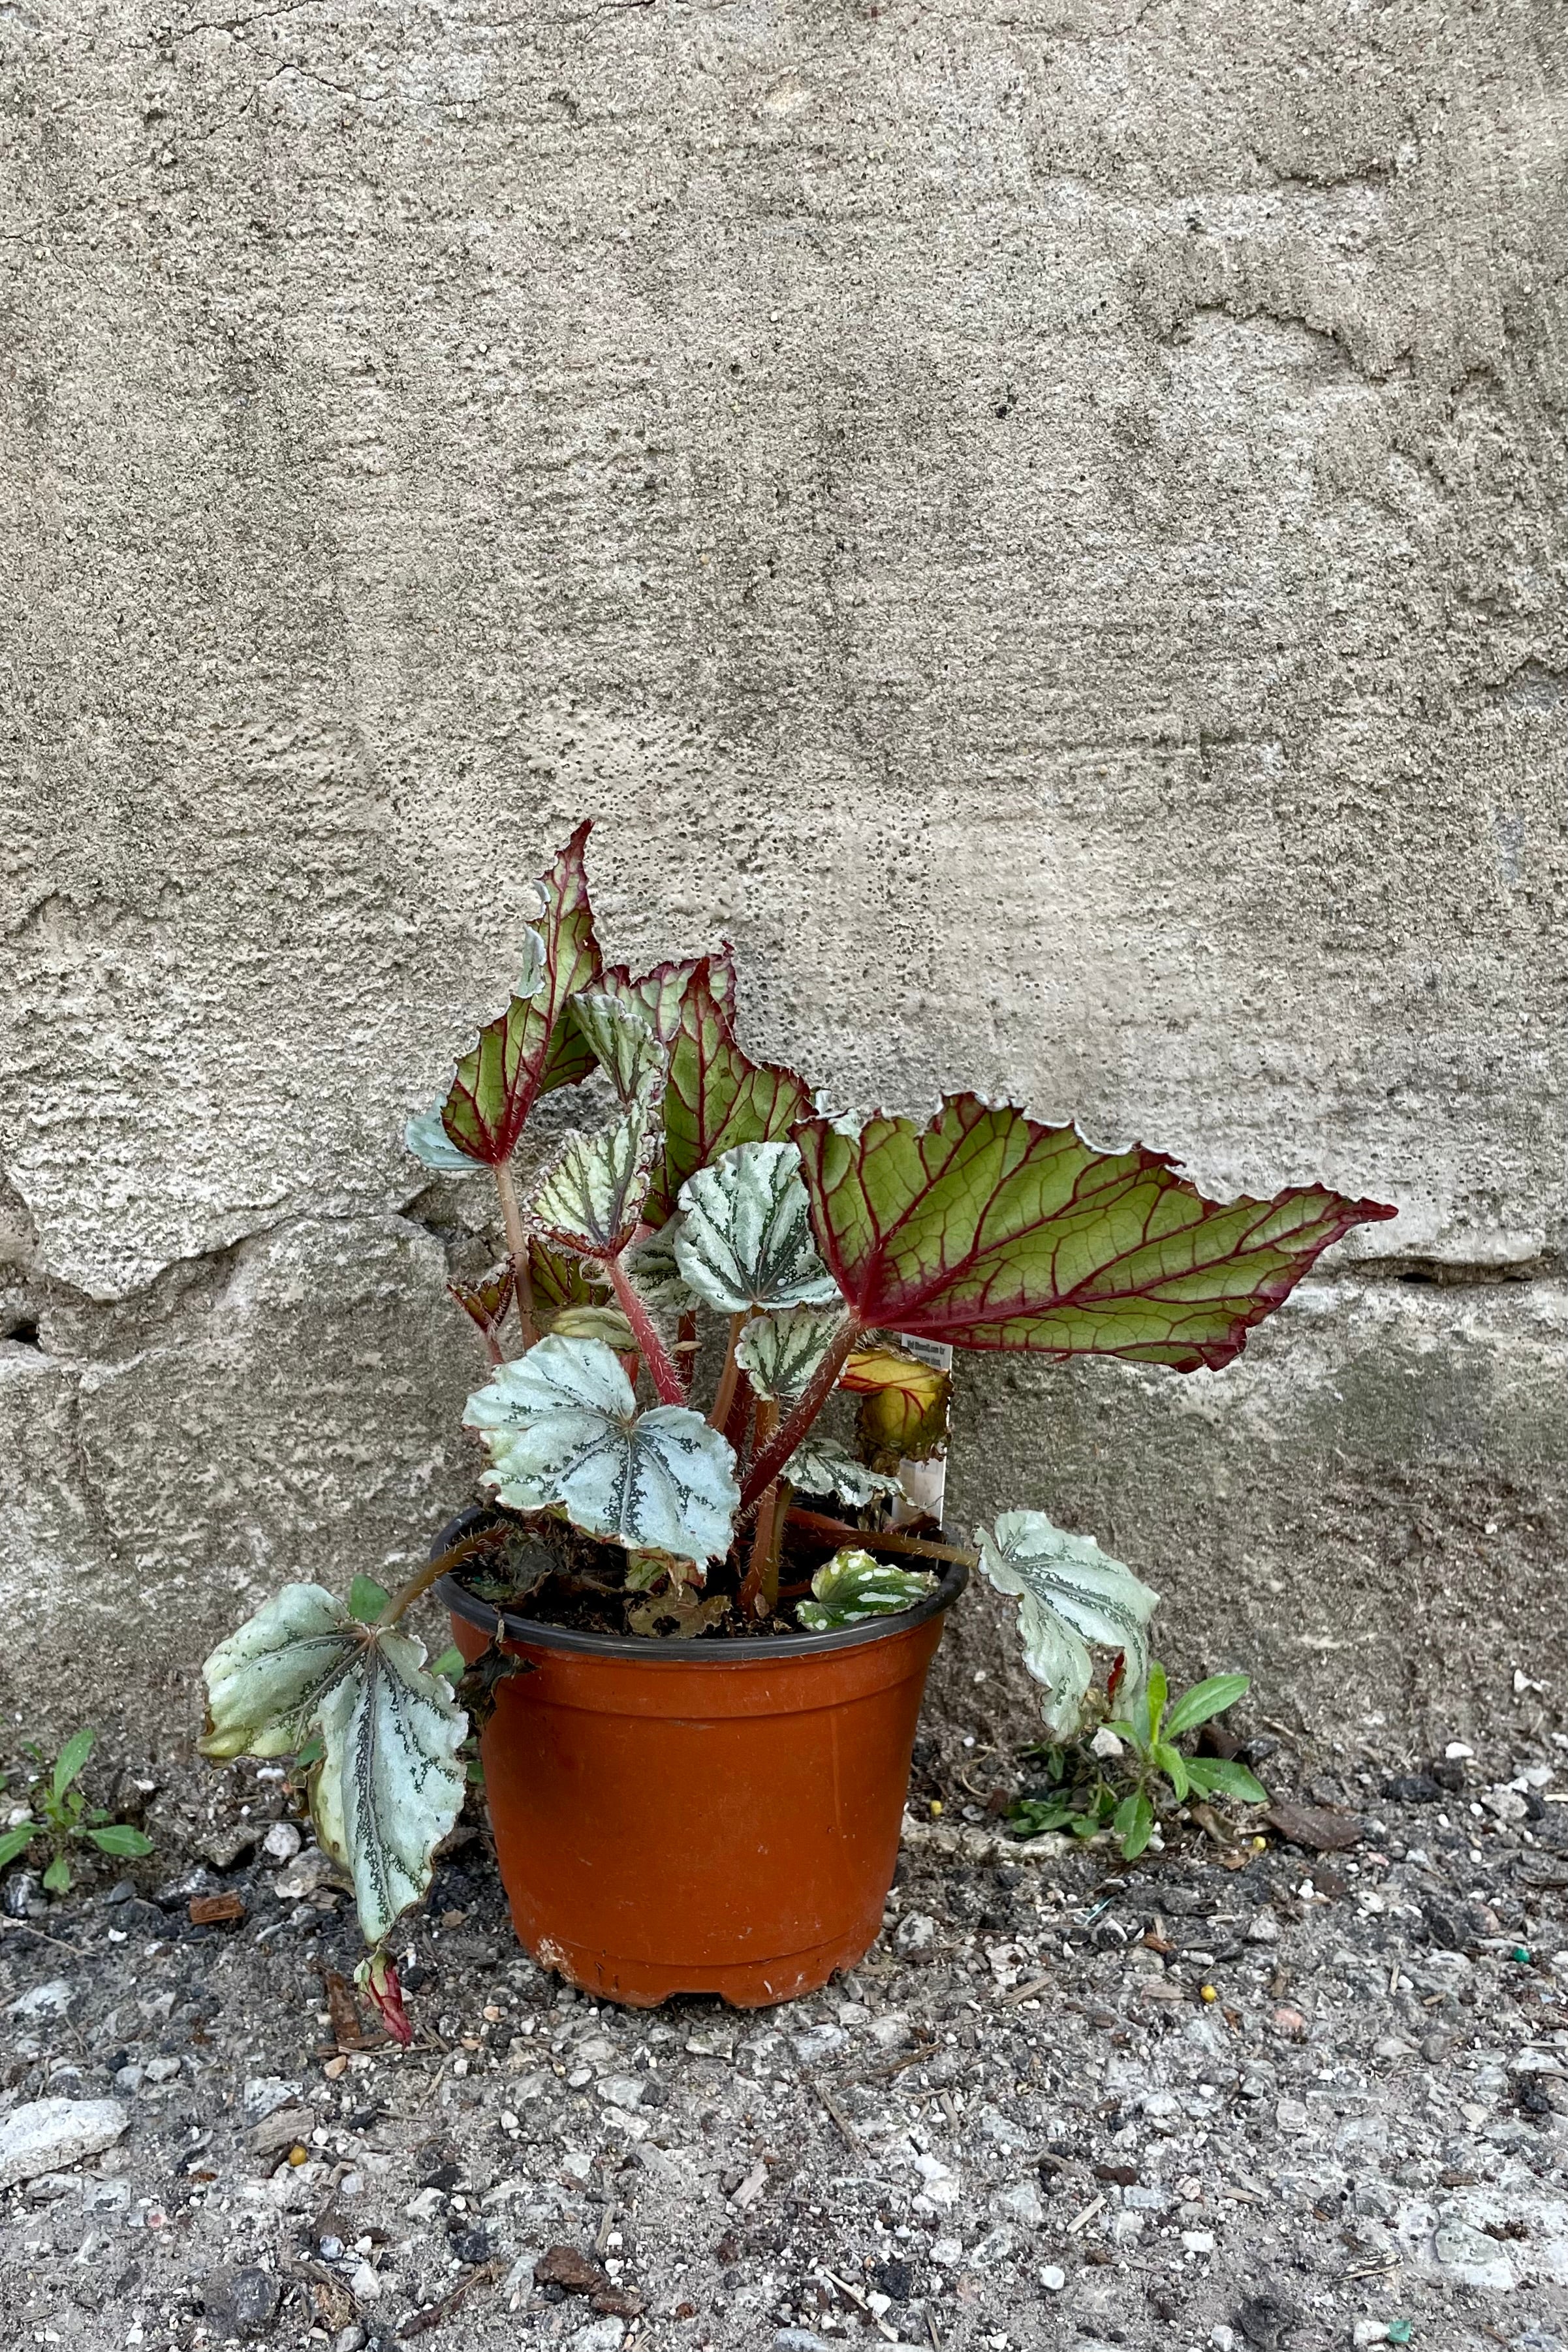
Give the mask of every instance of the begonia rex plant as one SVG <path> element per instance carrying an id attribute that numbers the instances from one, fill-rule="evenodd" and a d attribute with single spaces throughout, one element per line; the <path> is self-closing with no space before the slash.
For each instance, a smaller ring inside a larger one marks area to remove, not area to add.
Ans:
<path id="1" fill-rule="evenodd" d="M 1155 1593 L 1121 1564 L 1033 1509 L 1007 1512 L 965 1553 L 910 1502 L 911 1469 L 943 1448 L 951 1349 L 1108 1356 L 1187 1371 L 1224 1367 L 1332 1242 L 1393 1210 L 1309 1184 L 1261 1200 L 1209 1201 L 1159 1151 L 1097 1150 L 1078 1132 L 965 1092 L 948 1096 L 927 1121 L 883 1113 L 835 1117 L 794 1070 L 752 1058 L 739 1041 L 731 950 L 634 974 L 603 961 L 588 898 L 584 824 L 543 876 L 515 994 L 459 1062 L 444 1097 L 407 1125 L 408 1148 L 439 1175 L 494 1174 L 506 1260 L 454 1294 L 479 1331 L 490 1370 L 463 1414 L 488 1455 L 489 1517 L 389 1598 L 362 1578 L 345 1602 L 314 1582 L 288 1584 L 207 1662 L 209 1757 L 310 1755 L 309 1800 L 321 1843 L 352 1876 L 371 1954 L 360 1979 L 395 2032 L 406 2034 L 385 1939 L 423 1893 L 462 1801 L 467 1702 L 483 1690 L 451 1654 L 433 1665 L 402 1620 L 438 1575 L 458 1568 L 484 1595 L 540 1614 L 584 1599 L 634 1641 L 826 1633 L 901 1612 L 961 1560 L 1016 1598 L 1025 1664 L 1045 1686 L 1050 1732 L 1070 1738 L 1090 1690 L 1092 1643 L 1121 1654 L 1122 1711 L 1142 1703 Z M 542 1097 L 578 1087 L 588 1115 L 520 1182 L 519 1146 Z M 853 1427 L 822 1418 L 841 1393 L 858 1405 Z"/>

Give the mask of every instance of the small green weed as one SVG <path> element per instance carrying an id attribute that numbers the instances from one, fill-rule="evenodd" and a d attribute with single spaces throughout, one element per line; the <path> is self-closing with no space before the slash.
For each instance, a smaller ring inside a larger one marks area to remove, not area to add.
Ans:
<path id="1" fill-rule="evenodd" d="M 153 1852 L 153 1842 L 142 1832 L 128 1824 L 114 1822 L 106 1808 L 89 1806 L 77 1783 L 90 1756 L 96 1738 L 94 1729 L 83 1728 L 68 1738 L 52 1763 L 40 1747 L 25 1742 L 22 1753 L 40 1769 L 27 1782 L 25 1816 L 0 1831 L 0 1869 L 6 1867 L 42 1839 L 49 1848 L 49 1859 L 42 1874 L 42 1885 L 52 1895 L 68 1894 L 73 1883 L 69 1856 L 74 1844 L 84 1839 L 107 1854 L 122 1859 L 141 1859 Z"/>
<path id="2" fill-rule="evenodd" d="M 1016 1803 L 1008 1819 L 1025 1838 L 1064 1828 L 1083 1839 L 1109 1830 L 1125 1860 L 1134 1860 L 1147 1849 L 1160 1811 L 1196 1795 L 1254 1804 L 1268 1803 L 1268 1792 L 1247 1768 L 1237 1761 L 1185 1755 L 1174 1742 L 1235 1705 L 1250 1687 L 1247 1675 L 1233 1673 L 1207 1677 L 1170 1702 L 1165 1669 L 1156 1663 L 1150 1671 L 1146 1687 L 1126 1716 L 1112 1717 L 1102 1726 L 1121 1744 L 1121 1754 L 1097 1752 L 1096 1737 L 1031 1752 L 1046 1764 L 1047 1788 Z"/>

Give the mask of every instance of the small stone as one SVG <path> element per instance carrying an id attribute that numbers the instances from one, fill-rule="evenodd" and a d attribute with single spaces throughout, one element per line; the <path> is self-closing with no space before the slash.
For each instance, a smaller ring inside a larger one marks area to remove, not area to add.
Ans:
<path id="1" fill-rule="evenodd" d="M 1257 1915 L 1247 1929 L 1246 1941 L 1262 1945 L 1273 1945 L 1279 1943 L 1280 1933 L 1279 1922 L 1272 1911 L 1263 1910 Z"/>
<path id="2" fill-rule="evenodd" d="M 265 1855 L 280 1864 L 291 1862 L 300 1852 L 302 1842 L 300 1830 L 291 1821 L 280 1820 L 271 1824 L 261 1843 Z"/>
<path id="3" fill-rule="evenodd" d="M 1447 1744 L 1444 1750 L 1445 1759 L 1451 1761 L 1474 1759 L 1475 1751 L 1473 1747 L 1462 1741 L 1455 1740 Z"/>
<path id="4" fill-rule="evenodd" d="M 1121 1758 L 1125 1752 L 1123 1742 L 1108 1726 L 1102 1726 L 1094 1735 L 1090 1744 L 1090 1752 L 1098 1759 L 1112 1760 Z"/>
<path id="5" fill-rule="evenodd" d="M 900 1956 L 908 1958 L 929 1955 L 936 1945 L 936 1922 L 928 1915 L 917 1911 L 908 1914 L 900 1921 L 893 1937 L 894 1947 Z"/>
<path id="6" fill-rule="evenodd" d="M 404 2208 L 405 2217 L 421 2223 L 428 2223 L 439 2214 L 447 2200 L 441 2189 L 432 2187 L 426 2187 L 419 2191 Z"/>
<path id="7" fill-rule="evenodd" d="M 1305 2132 L 1310 2127 L 1310 2113 L 1304 2102 L 1287 2096 L 1278 2101 L 1276 2108 L 1276 2121 L 1278 2128 L 1282 2132 L 1298 2133 Z"/>
<path id="8" fill-rule="evenodd" d="M 1428 1773 L 1415 1773 L 1396 1777 L 1384 1782 L 1382 1790 L 1383 1797 L 1391 1801 L 1411 1803 L 1439 1803 L 1445 1792 L 1440 1783 Z"/>
<path id="9" fill-rule="evenodd" d="M 1029 2228 L 1042 2227 L 1047 2218 L 1046 2208 L 1037 2184 L 1034 2179 L 1026 2179 L 998 2189 L 992 2200 L 994 2210 Z"/>
<path id="10" fill-rule="evenodd" d="M 1182 2242 L 1184 2250 L 1190 2254 L 1201 2256 L 1214 2253 L 1216 2240 L 1212 2232 L 1194 2230 L 1182 2232 Z"/>
<path id="11" fill-rule="evenodd" d="M 642 2079 L 633 2076 L 606 2076 L 596 2084 L 596 2095 L 605 2102 L 625 2111 L 636 2110 L 642 2103 L 647 2086 Z"/>
<path id="12" fill-rule="evenodd" d="M 163 2084 L 177 2077 L 182 2071 L 181 2061 L 176 2057 L 158 2057 L 148 2062 L 144 2071 L 147 2081 L 154 2084 Z"/>
<path id="13" fill-rule="evenodd" d="M 810 2330 L 797 2327 L 787 2327 L 779 2331 L 773 2339 L 773 2352 L 835 2352 L 835 2348 L 823 2338 Z"/>
<path id="14" fill-rule="evenodd" d="M 279 2311 L 281 2285 L 275 2275 L 249 2266 L 224 2266 L 206 2274 L 200 2290 L 204 2312 L 210 2322 L 226 2334 L 245 2338 L 260 2336 L 269 2329 Z"/>
<path id="15" fill-rule="evenodd" d="M 299 2082 L 272 2077 L 258 2077 L 247 2080 L 242 2089 L 242 2107 L 246 2121 L 253 2126 L 281 2107 L 300 2101 L 303 2088 Z"/>
<path id="16" fill-rule="evenodd" d="M 343 1874 L 326 1853 L 317 1847 L 309 1847 L 280 1871 L 272 1882 L 273 1892 L 280 1898 L 289 1901 L 305 1900 L 324 1888 L 341 1886 L 345 1883 Z"/>
<path id="17" fill-rule="evenodd" d="M 359 2304 L 363 2305 L 378 2300 L 383 2293 L 383 2283 L 378 2273 L 368 2261 L 361 2260 L 351 2274 L 348 2282 L 350 2290 Z"/>
<path id="18" fill-rule="evenodd" d="M 139 2063 L 129 2063 L 115 2072 L 112 2079 L 117 2088 L 127 2095 L 132 2095 L 142 2088 L 144 2079 L 145 2069 Z"/>
<path id="19" fill-rule="evenodd" d="M 1047 2265 L 1039 2273 L 1040 2284 L 1048 2292 L 1055 2293 L 1062 2291 L 1068 2283 L 1065 2270 L 1056 2265 Z"/>
<path id="20" fill-rule="evenodd" d="M 1355 2322 L 1352 2328 L 1352 2345 L 1358 2348 L 1388 2341 L 1388 2327 L 1385 2322 L 1370 2319 L 1363 2319 Z"/>
<path id="21" fill-rule="evenodd" d="M 624 2323 L 618 2317 L 607 2316 L 596 2320 L 577 2330 L 567 2340 L 571 2352 L 619 2352 L 625 2340 L 626 2329 Z"/>
<path id="22" fill-rule="evenodd" d="M 73 1989 L 67 1980 L 59 1978 L 36 1986 L 8 2004 L 6 2014 L 20 2021 L 34 2021 L 66 2015 L 73 1996 Z"/>
<path id="23" fill-rule="evenodd" d="M 1295 2307 L 1283 2297 L 1266 2292 L 1249 2298 L 1241 2305 L 1235 2315 L 1237 2326 L 1248 2344 L 1258 2347 L 1258 2352 L 1279 2352 L 1285 2336 L 1294 2326 L 1297 2317 Z"/>
<path id="24" fill-rule="evenodd" d="M 0 2121 L 0 2189 L 76 2164 L 110 2147 L 128 2128 L 131 2114 L 117 2099 L 75 2100 L 57 2096 L 22 2105 Z"/>

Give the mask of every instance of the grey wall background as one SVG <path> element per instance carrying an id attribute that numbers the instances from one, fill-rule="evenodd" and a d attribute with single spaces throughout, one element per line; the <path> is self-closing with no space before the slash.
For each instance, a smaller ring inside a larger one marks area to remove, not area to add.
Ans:
<path id="1" fill-rule="evenodd" d="M 1557 1689 L 1567 1449 L 1564 1278 L 1565 314 L 1568 75 L 1554 7 L 1413 0 L 989 0 L 612 5 L 14 5 L 4 11 L 5 994 L 0 1127 L 0 1580 L 22 1654 L 11 1718 L 118 1711 L 161 1739 L 184 1728 L 203 1647 L 288 1573 L 339 1577 L 417 1549 L 473 1475 L 456 1419 L 476 1360 L 441 1286 L 489 1211 L 479 1185 L 423 1192 L 398 1134 L 509 984 L 528 877 L 580 814 L 593 814 L 603 931 L 631 957 L 740 942 L 747 1040 L 858 1097 L 909 1108 L 961 1081 L 1176 1151 L 1211 1189 L 1315 1178 L 1400 1202 L 1217 1377 L 976 1363 L 961 1402 L 957 1516 L 1021 1501 L 1096 1531 L 1171 1594 L 1165 1645 L 1180 1661 L 1259 1666 L 1271 1698 L 1385 1748 L 1497 1714 L 1519 1669 Z M 994 1619 L 976 1607 L 951 1655 L 947 1704 L 990 1707 Z"/>

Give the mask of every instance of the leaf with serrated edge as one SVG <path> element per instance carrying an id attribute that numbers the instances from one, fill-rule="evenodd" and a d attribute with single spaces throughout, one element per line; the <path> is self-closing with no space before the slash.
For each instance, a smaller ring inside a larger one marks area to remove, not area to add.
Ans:
<path id="1" fill-rule="evenodd" d="M 649 1018 L 635 1006 L 605 992 L 587 992 L 571 1000 L 573 1015 L 623 1106 L 639 1099 L 663 1077 L 666 1057 Z"/>
<path id="2" fill-rule="evenodd" d="M 682 996 L 679 1023 L 671 1040 L 669 1076 L 664 1104 L 665 1148 L 663 1162 L 650 1189 L 646 1213 L 649 1223 L 661 1224 L 674 1213 L 681 1185 L 700 1170 L 713 1163 L 724 1151 L 742 1143 L 783 1139 L 810 1106 L 805 1083 L 786 1067 L 753 1063 L 740 1045 L 714 984 L 715 963 L 706 959 L 699 964 Z"/>
<path id="3" fill-rule="evenodd" d="M 715 1164 L 694 1174 L 682 1187 L 679 1198 L 683 1216 L 674 1242 L 677 1259 L 687 1284 L 718 1311 L 731 1315 L 753 1307 L 769 1311 L 837 1301 L 837 1288 L 813 1247 L 806 1195 L 799 1176 L 800 1156 L 792 1142 L 746 1143 L 725 1151 Z"/>
<path id="4" fill-rule="evenodd" d="M 758 1396 L 786 1405 L 796 1403 L 825 1356 L 843 1333 L 845 1319 L 841 1307 L 804 1306 L 753 1318 L 744 1328 L 736 1347 L 736 1360 Z"/>
<path id="5" fill-rule="evenodd" d="M 535 1318 L 542 1330 L 548 1329 L 555 1314 L 566 1307 L 604 1303 L 607 1293 L 607 1276 L 587 1265 L 574 1253 L 552 1249 L 536 1236 L 529 1241 L 529 1267 Z"/>
<path id="6" fill-rule="evenodd" d="M 739 1497 L 732 1449 L 700 1414 L 681 1406 L 660 1406 L 638 1414 L 631 1385 L 615 1352 L 602 1342 L 551 1337 L 519 1360 L 498 1368 L 493 1381 L 468 1400 L 463 1421 L 482 1431 L 494 1465 L 484 1478 L 505 1507 L 527 1512 L 560 1505 L 578 1528 L 636 1550 L 658 1549 L 701 1564 L 728 1551 Z"/>
<path id="7" fill-rule="evenodd" d="M 648 1017 L 660 1042 L 669 1044 L 680 1025 L 686 995 L 699 971 L 705 973 L 705 983 L 715 1003 L 732 1020 L 736 982 L 732 950 L 727 942 L 710 958 L 666 962 L 635 980 L 626 965 L 605 970 L 600 983 L 604 992 L 637 1007 Z"/>
<path id="8" fill-rule="evenodd" d="M 1047 1688 L 1045 1720 L 1056 1738 L 1067 1739 L 1077 1730 L 1092 1673 L 1088 1642 L 1124 1652 L 1127 1662 L 1122 1693 L 1135 1697 L 1143 1692 L 1149 1674 L 1148 1624 L 1159 1597 L 1121 1563 L 1103 1552 L 1093 1538 L 1059 1531 L 1042 1512 L 1019 1511 L 1005 1514 L 978 1536 L 982 1567 L 996 1590 L 1020 1598 L 1019 1633 L 1026 1670 Z"/>
<path id="9" fill-rule="evenodd" d="M 602 971 L 585 877 L 584 855 L 590 824 L 579 825 L 540 884 L 545 908 L 539 926 L 544 968 L 532 994 L 515 993 L 505 1012 L 483 1029 L 476 1045 L 459 1063 L 442 1110 L 443 1127 L 451 1142 L 475 1160 L 493 1166 L 509 1160 L 539 1095 L 583 1079 L 594 1066 L 594 1054 L 576 1022 L 563 1016 L 569 998 L 594 987 Z"/>
<path id="10" fill-rule="evenodd" d="M 808 1631 L 826 1632 L 910 1608 L 934 1587 L 935 1578 L 929 1572 L 907 1570 L 877 1559 L 862 1549 L 847 1548 L 834 1555 L 812 1578 L 812 1599 L 796 1604 L 796 1621 Z"/>
<path id="11" fill-rule="evenodd" d="M 434 1850 L 452 1830 L 461 1806 L 466 1779 L 456 1756 L 468 1727 L 445 1681 L 427 1671 L 424 1644 L 389 1628 L 366 1643 L 354 1667 L 328 1691 L 319 1711 L 325 1754 L 312 1784 L 312 1807 L 321 1844 L 353 1876 L 362 1933 L 373 1947 L 383 1942 L 403 1913 L 424 1896 L 432 1874 Z"/>
<path id="12" fill-rule="evenodd" d="M 681 1278 L 674 1244 L 680 1219 L 671 1217 L 658 1231 L 635 1243 L 622 1256 L 622 1269 L 633 1284 L 640 1298 L 657 1318 L 673 1318 L 694 1311 L 703 1303 Z"/>
<path id="13" fill-rule="evenodd" d="M 609 1126 L 592 1136 L 573 1136 L 531 1197 L 525 1214 L 550 1242 L 596 1260 L 620 1255 L 636 1232 L 661 1141 L 657 1087 L 633 1104 Z"/>
<path id="14" fill-rule="evenodd" d="M 301 1745 L 323 1696 L 349 1668 L 362 1643 L 363 1633 L 342 1602 L 320 1585 L 290 1582 L 213 1652 L 203 1668 L 207 1686 L 209 1727 L 198 1745 L 203 1755 L 225 1761 L 245 1753 L 264 1759 L 295 1752 Z"/>
<path id="15" fill-rule="evenodd" d="M 787 1484 L 813 1496 L 835 1495 L 841 1503 L 861 1508 L 879 1496 L 902 1496 L 904 1490 L 897 1476 L 866 1466 L 837 1441 L 812 1431 L 789 1460 L 780 1475 Z"/>
<path id="16" fill-rule="evenodd" d="M 1292 1188 L 1270 1202 L 1209 1202 L 1160 1155 L 1142 1149 L 1104 1154 L 1071 1129 L 1041 1127 L 1016 1108 L 951 1096 L 923 1132 L 909 1119 L 875 1116 L 852 1138 L 819 1118 L 795 1127 L 819 1249 L 859 1322 L 971 1348 L 1106 1354 L 1190 1370 L 1222 1367 L 1240 1350 L 1248 1329 L 1279 1304 L 1322 1251 L 1357 1224 L 1395 1213 L 1374 1201 L 1349 1201 L 1323 1187 Z"/>
<path id="17" fill-rule="evenodd" d="M 883 1454 L 912 1461 L 924 1460 L 942 1450 L 947 1440 L 952 1375 L 888 1345 L 873 1345 L 851 1350 L 839 1384 L 863 1400 L 858 1412 L 857 1432 L 864 1451 L 871 1457 Z"/>
<path id="18" fill-rule="evenodd" d="M 448 1292 L 485 1337 L 490 1336 L 504 1321 L 514 1295 L 514 1273 L 510 1264 L 492 1268 L 475 1284 L 448 1283 Z"/>

